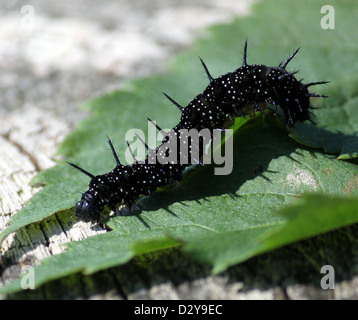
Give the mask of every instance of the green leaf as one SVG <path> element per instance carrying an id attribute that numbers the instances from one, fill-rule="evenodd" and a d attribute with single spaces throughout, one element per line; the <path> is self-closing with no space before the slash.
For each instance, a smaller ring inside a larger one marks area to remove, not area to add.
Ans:
<path id="1" fill-rule="evenodd" d="M 316 88 L 321 94 L 329 94 L 329 98 L 315 101 L 318 127 L 302 124 L 289 133 L 296 141 L 290 138 L 286 130 L 280 128 L 270 114 L 243 121 L 239 118 L 234 128 L 234 170 L 229 176 L 214 176 L 214 166 L 201 167 L 187 172 L 179 190 L 166 189 L 157 191 L 152 198 L 144 197 L 139 202 L 144 208 L 141 214 L 109 218 L 108 225 L 115 230 L 74 243 L 70 243 L 66 252 L 45 260 L 36 270 L 36 285 L 79 271 L 90 273 L 127 262 L 136 255 L 182 245 L 185 251 L 197 258 L 212 264 L 216 272 L 263 252 L 358 221 L 357 200 L 344 197 L 358 195 L 358 167 L 353 163 L 341 161 L 323 152 L 338 154 L 340 159 L 357 157 L 357 114 L 355 106 L 358 84 L 355 78 L 358 67 L 356 56 L 358 47 L 353 38 L 357 23 L 351 14 L 355 1 L 331 2 L 336 10 L 337 29 L 324 31 L 320 26 L 320 10 L 325 1 L 299 1 L 291 2 L 275 0 L 258 4 L 251 17 L 236 20 L 232 24 L 211 28 L 207 39 L 199 41 L 192 50 L 176 57 L 169 73 L 132 81 L 124 88 L 89 101 L 83 105 L 93 114 L 81 123 L 78 129 L 66 138 L 58 151 L 70 161 L 78 164 L 96 175 L 111 170 L 115 164 L 106 142 L 106 135 L 110 136 L 122 158 L 126 146 L 124 137 L 128 129 L 137 128 L 147 131 L 147 115 L 161 126 L 170 128 L 177 124 L 180 113 L 161 96 L 163 90 L 184 105 L 205 88 L 204 74 L 196 57 L 201 56 L 214 76 L 233 71 L 240 64 L 244 39 L 248 38 L 249 63 L 276 65 L 298 47 L 302 48 L 301 52 L 289 65 L 308 81 L 330 80 L 331 84 Z M 87 177 L 65 164 L 61 163 L 40 174 L 33 182 L 46 185 L 24 209 L 12 217 L 11 223 L 0 235 L 0 241 L 8 234 L 28 224 L 44 219 L 52 214 L 71 209 L 78 198 L 78 191 L 85 191 L 89 182 Z M 0 293 L 20 290 L 20 280 L 0 289 Z M 301 197 L 304 192 L 317 192 L 315 196 Z M 286 13 L 277 15 L 284 8 Z"/>
<path id="2" fill-rule="evenodd" d="M 287 219 L 287 223 L 274 226 L 272 225 L 263 226 L 259 228 L 243 230 L 233 231 L 229 233 L 221 233 L 219 236 L 213 235 L 188 242 L 184 248 L 190 254 L 198 259 L 214 265 L 213 272 L 218 273 L 230 266 L 243 261 L 258 254 L 260 254 L 293 242 L 314 236 L 341 227 L 357 222 L 358 202 L 357 198 L 350 199 L 339 197 L 335 197 L 319 194 L 310 194 L 304 196 L 298 204 L 281 210 L 280 213 Z"/>

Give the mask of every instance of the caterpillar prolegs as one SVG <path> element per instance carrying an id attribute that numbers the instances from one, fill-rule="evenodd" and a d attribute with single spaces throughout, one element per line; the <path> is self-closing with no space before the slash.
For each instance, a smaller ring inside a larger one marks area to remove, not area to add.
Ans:
<path id="1" fill-rule="evenodd" d="M 102 175 L 94 175 L 72 163 L 69 164 L 91 178 L 88 190 L 82 194 L 81 200 L 75 206 L 75 216 L 84 221 L 98 221 L 101 213 L 106 205 L 115 212 L 118 204 L 133 205 L 140 195 L 150 195 L 159 187 L 170 184 L 177 184 L 182 178 L 183 169 L 195 163 L 201 164 L 201 158 L 204 151 L 202 146 L 195 146 L 188 141 L 189 153 L 197 149 L 199 156 L 195 158 L 191 157 L 189 161 L 169 161 L 161 163 L 161 159 L 167 159 L 169 155 L 175 153 L 176 159 L 180 159 L 180 149 L 171 147 L 171 143 L 179 143 L 184 137 L 183 131 L 193 129 L 199 130 L 208 129 L 211 134 L 209 138 L 213 137 L 214 130 L 223 128 L 228 117 L 242 117 L 253 114 L 257 111 L 262 111 L 268 103 L 273 106 L 276 113 L 278 105 L 283 110 L 287 127 L 292 127 L 296 122 L 309 121 L 313 122 L 311 118 L 313 108 L 310 104 L 310 97 L 326 97 L 314 93 L 310 93 L 308 89 L 310 86 L 328 83 L 325 81 L 313 82 L 305 84 L 295 78 L 295 72 L 287 72 L 285 68 L 298 52 L 299 48 L 291 54 L 288 59 L 277 66 L 253 65 L 247 64 L 247 41 L 245 41 L 243 60 L 242 66 L 234 71 L 215 78 L 211 75 L 205 63 L 200 59 L 210 83 L 203 92 L 197 95 L 185 108 L 168 96 L 164 94 L 181 112 L 180 122 L 165 136 L 160 146 L 155 149 L 149 149 L 147 145 L 147 158 L 143 161 L 139 161 L 132 155 L 135 162 L 131 165 L 122 165 L 119 160 L 111 141 L 108 139 L 109 144 L 116 162 L 116 167 L 111 171 Z M 162 129 L 156 125 L 158 130 Z"/>

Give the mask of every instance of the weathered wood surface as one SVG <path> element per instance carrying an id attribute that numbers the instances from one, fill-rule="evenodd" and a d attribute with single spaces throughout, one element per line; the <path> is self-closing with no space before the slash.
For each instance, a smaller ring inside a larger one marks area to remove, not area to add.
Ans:
<path id="1" fill-rule="evenodd" d="M 162 71 L 165 63 L 174 52 L 189 45 L 201 32 L 204 27 L 215 23 L 229 21 L 235 16 L 248 14 L 252 1 L 225 0 L 220 2 L 203 0 L 191 1 L 119 1 L 121 10 L 117 10 L 118 1 L 76 1 L 64 0 L 56 2 L 31 1 L 35 12 L 35 22 L 32 29 L 21 23 L 21 9 L 27 2 L 1 1 L 0 41 L 0 230 L 4 229 L 8 221 L 39 188 L 30 187 L 29 181 L 39 172 L 53 166 L 57 158 L 56 148 L 66 135 L 74 129 L 77 121 L 87 116 L 77 108 L 84 101 L 101 93 L 120 87 L 123 80 Z M 346 268 L 334 291 L 325 291 L 318 286 L 321 276 L 315 267 L 313 276 L 309 266 L 312 262 L 302 250 L 302 245 L 295 245 L 249 261 L 218 276 L 212 276 L 208 267 L 193 261 L 177 250 L 136 259 L 126 265 L 88 276 L 76 275 L 44 285 L 36 290 L 23 292 L 9 298 L 22 298 L 161 299 L 351 299 L 358 297 L 356 269 Z M 100 228 L 90 228 L 87 223 L 77 222 L 71 217 L 54 216 L 40 223 L 32 225 L 8 236 L 0 247 L 0 284 L 18 275 L 21 266 L 37 264 L 44 258 L 64 250 L 61 244 L 82 239 L 104 231 Z M 285 265 L 292 255 L 292 251 L 297 251 L 297 261 Z M 290 267 L 308 269 L 291 276 Z M 357 252 L 353 251 L 352 256 L 357 258 Z"/>

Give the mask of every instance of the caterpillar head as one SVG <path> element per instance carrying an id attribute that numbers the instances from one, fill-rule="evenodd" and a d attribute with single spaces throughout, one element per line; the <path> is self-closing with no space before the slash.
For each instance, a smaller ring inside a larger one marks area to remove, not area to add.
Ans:
<path id="1" fill-rule="evenodd" d="M 100 213 L 104 210 L 104 206 L 102 202 L 91 189 L 83 193 L 83 194 L 80 201 L 77 202 L 75 206 L 75 216 L 79 219 L 86 222 L 93 221 L 99 221 Z"/>
<path id="2" fill-rule="evenodd" d="M 75 216 L 79 219 L 86 222 L 93 221 L 99 221 L 100 213 L 103 211 L 105 203 L 104 199 L 99 194 L 103 194 L 100 189 L 107 188 L 106 184 L 102 183 L 102 176 L 95 176 L 87 171 L 76 165 L 72 163 L 68 164 L 90 177 L 92 179 L 89 185 L 89 190 L 82 194 L 81 200 L 76 203 L 75 208 Z"/>
<path id="3" fill-rule="evenodd" d="M 93 221 L 99 221 L 100 215 L 104 208 L 105 204 L 110 204 L 113 191 L 113 186 L 118 178 L 113 173 L 114 171 L 108 174 L 95 176 L 87 171 L 76 165 L 72 163 L 67 163 L 91 178 L 88 191 L 82 194 L 81 200 L 76 203 L 75 208 L 75 216 L 79 219 L 86 222 Z M 108 142 L 110 146 L 117 165 L 115 169 L 119 175 L 123 173 L 124 179 L 126 171 L 124 169 L 125 167 L 121 164 L 110 139 L 108 137 Z M 118 199 L 118 191 L 115 191 L 116 195 Z"/>

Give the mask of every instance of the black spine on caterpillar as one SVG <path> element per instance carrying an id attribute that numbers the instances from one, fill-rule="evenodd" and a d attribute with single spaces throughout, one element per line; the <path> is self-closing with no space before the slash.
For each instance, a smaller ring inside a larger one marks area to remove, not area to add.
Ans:
<path id="1" fill-rule="evenodd" d="M 167 135 L 160 146 L 155 149 L 151 150 L 146 146 L 148 153 L 147 158 L 143 161 L 137 161 L 133 155 L 135 162 L 131 165 L 125 166 L 121 164 L 110 140 L 108 140 L 117 165 L 113 170 L 105 174 L 96 176 L 74 164 L 69 164 L 91 178 L 88 190 L 82 194 L 81 200 L 75 206 L 75 216 L 84 221 L 99 221 L 100 214 L 106 205 L 114 211 L 119 204 L 130 206 L 142 195 L 151 195 L 158 187 L 170 184 L 177 184 L 182 178 L 182 172 L 187 166 L 197 163 L 201 164 L 200 159 L 191 159 L 185 165 L 179 162 L 162 164 L 158 162 L 154 163 L 149 160 L 165 158 L 171 150 L 163 151 L 162 145 L 168 142 L 169 138 L 179 141 L 181 137 L 181 129 L 195 129 L 199 131 L 205 129 L 213 130 L 223 128 L 228 117 L 252 115 L 257 111 L 261 111 L 265 108 L 267 103 L 273 105 L 276 112 L 279 105 L 283 111 L 289 128 L 297 122 L 308 120 L 312 122 L 310 97 L 325 97 L 308 91 L 309 86 L 328 83 L 326 81 L 314 82 L 304 84 L 295 78 L 295 72 L 291 73 L 284 69 L 297 53 L 299 48 L 284 62 L 277 67 L 270 67 L 263 65 L 248 65 L 246 60 L 247 52 L 247 40 L 244 48 L 243 65 L 233 72 L 221 76 L 217 78 L 212 77 L 204 62 L 200 59 L 210 82 L 203 93 L 199 94 L 184 108 L 168 96 L 164 94 L 181 112 L 180 122 Z"/>

